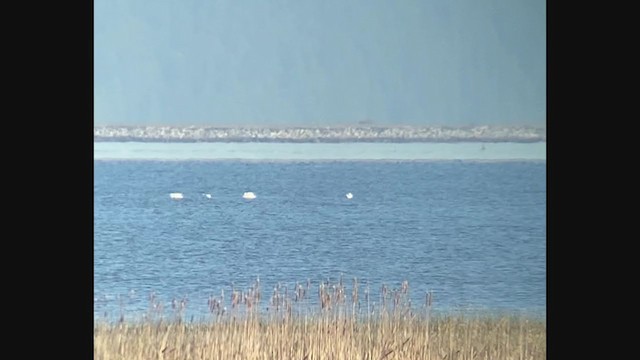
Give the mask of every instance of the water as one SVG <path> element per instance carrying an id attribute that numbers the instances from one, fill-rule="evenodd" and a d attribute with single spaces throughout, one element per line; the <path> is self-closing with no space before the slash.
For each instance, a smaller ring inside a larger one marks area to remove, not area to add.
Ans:
<path id="1" fill-rule="evenodd" d="M 149 293 L 154 292 L 171 314 L 171 299 L 188 297 L 187 313 L 198 318 L 208 315 L 207 298 L 225 289 L 228 303 L 232 283 L 245 290 L 259 275 L 266 304 L 276 282 L 287 285 L 291 294 L 296 281 L 312 280 L 311 295 L 316 296 L 319 281 L 330 278 L 333 283 L 342 273 L 350 290 L 353 276 L 370 284 L 373 302 L 384 282 L 392 289 L 408 279 L 413 303 L 417 307 L 424 303 L 425 291 L 433 290 L 435 308 L 444 311 L 472 310 L 509 311 L 543 314 L 546 309 L 546 162 L 542 160 L 486 161 L 447 160 L 440 151 L 440 161 L 381 161 L 366 159 L 342 161 L 282 160 L 276 161 L 258 160 L 270 151 L 256 152 L 242 160 L 178 160 L 172 144 L 158 145 L 166 160 L 100 160 L 97 142 L 94 166 L 94 317 L 117 316 L 121 310 L 132 317 L 149 311 Z M 241 197 L 244 192 L 254 191 L 258 198 L 248 201 Z M 183 192 L 183 200 L 171 200 L 169 193 Z M 488 151 L 497 144 L 485 144 L 486 150 L 468 149 L 472 151 Z M 150 157 L 143 150 L 137 158 Z M 351 191 L 353 199 L 344 197 Z"/>
<path id="2" fill-rule="evenodd" d="M 134 142 L 95 142 L 94 147 L 94 159 L 187 160 L 214 160 L 229 159 L 252 160 L 414 160 L 546 160 L 546 143 L 477 143 L 473 142 L 453 143 L 302 143 L 298 144 L 286 143 L 156 143 Z"/>

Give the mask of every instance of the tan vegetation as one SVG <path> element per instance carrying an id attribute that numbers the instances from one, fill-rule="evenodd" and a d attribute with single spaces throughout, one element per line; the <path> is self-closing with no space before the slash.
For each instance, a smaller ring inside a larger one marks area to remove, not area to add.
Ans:
<path id="1" fill-rule="evenodd" d="M 178 318 L 166 320 L 151 317 L 139 322 L 97 323 L 94 327 L 94 359 L 370 359 L 546 359 L 546 324 L 541 320 L 518 316 L 431 316 L 431 294 L 427 294 L 424 305 L 412 309 L 408 296 L 408 283 L 404 282 L 400 288 L 392 290 L 382 286 L 379 309 L 373 311 L 367 287 L 364 293 L 363 312 L 357 282 L 355 278 L 350 301 L 346 301 L 347 293 L 342 281 L 333 286 L 323 282 L 318 288 L 319 310 L 308 311 L 309 286 L 297 285 L 291 294 L 277 286 L 270 300 L 268 312 L 256 311 L 260 302 L 259 281 L 247 293 L 232 289 L 230 309 L 224 308 L 224 296 L 210 298 L 211 321 L 188 323 Z M 185 302 L 180 302 L 176 309 L 183 310 Z"/>

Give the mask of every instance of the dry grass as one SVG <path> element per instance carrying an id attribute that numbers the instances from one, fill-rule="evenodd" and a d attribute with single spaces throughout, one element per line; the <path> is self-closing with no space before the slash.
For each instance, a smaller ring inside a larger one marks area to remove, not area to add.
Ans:
<path id="1" fill-rule="evenodd" d="M 427 295 L 424 306 L 417 310 L 412 309 L 408 297 L 408 284 L 403 283 L 401 288 L 391 291 L 382 286 L 379 310 L 371 311 L 368 288 L 365 292 L 365 311 L 357 310 L 360 305 L 357 282 L 355 280 L 350 302 L 346 301 L 347 296 L 341 280 L 337 286 L 320 285 L 318 293 L 320 309 L 313 312 L 296 310 L 296 304 L 303 304 L 309 288 L 298 287 L 290 294 L 285 290 L 283 295 L 275 288 L 267 312 L 256 311 L 260 302 L 259 287 L 255 286 L 245 294 L 232 290 L 230 309 L 225 312 L 224 297 L 210 299 L 211 322 L 186 323 L 179 320 L 152 319 L 134 323 L 121 322 L 96 324 L 94 328 L 94 359 L 103 359 L 336 359 L 546 359 L 546 325 L 543 320 L 509 316 L 431 316 L 431 295 Z"/>

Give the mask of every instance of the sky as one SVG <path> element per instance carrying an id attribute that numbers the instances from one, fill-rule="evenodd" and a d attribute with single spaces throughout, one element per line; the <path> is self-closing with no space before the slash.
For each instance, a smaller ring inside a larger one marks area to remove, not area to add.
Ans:
<path id="1" fill-rule="evenodd" d="M 546 123 L 546 0 L 538 0 L 136 0 L 94 0 L 94 125 L 200 125 L 223 126 L 316 126 L 345 125 L 368 121 L 378 125 L 455 126 L 482 125 L 524 125 L 544 127 Z"/>

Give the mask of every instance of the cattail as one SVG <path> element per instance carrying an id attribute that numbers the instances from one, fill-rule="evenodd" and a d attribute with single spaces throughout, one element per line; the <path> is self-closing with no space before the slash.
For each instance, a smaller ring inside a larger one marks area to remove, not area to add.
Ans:
<path id="1" fill-rule="evenodd" d="M 354 277 L 353 281 L 352 298 L 352 302 L 355 306 L 358 302 L 358 285 L 357 278 Z"/>
<path id="2" fill-rule="evenodd" d="M 217 300 L 215 297 L 211 296 L 210 296 L 207 303 L 210 312 L 212 313 L 216 310 L 217 306 Z"/>
<path id="3" fill-rule="evenodd" d="M 383 309 L 386 308 L 387 289 L 387 288 L 386 284 L 383 283 L 381 289 L 381 301 Z"/>
<path id="4" fill-rule="evenodd" d="M 370 290 L 369 283 L 368 279 L 366 284 L 365 291 L 365 299 L 367 303 L 367 314 L 370 314 L 371 312 L 370 299 L 369 294 Z"/>
<path id="5" fill-rule="evenodd" d="M 287 298 L 283 301 L 286 302 L 282 305 L 285 307 L 287 316 L 290 317 L 292 312 L 292 308 L 290 300 Z"/>
<path id="6" fill-rule="evenodd" d="M 398 305 L 400 301 L 400 291 L 394 289 L 394 310 Z"/>
<path id="7" fill-rule="evenodd" d="M 284 305 L 284 300 L 289 298 L 288 293 L 288 288 L 285 284 L 284 286 L 285 292 L 283 299 L 283 307 Z"/>
<path id="8" fill-rule="evenodd" d="M 304 289 L 301 284 L 297 283 L 296 282 L 295 300 L 296 302 L 300 301 L 304 299 L 305 293 Z"/>
<path id="9" fill-rule="evenodd" d="M 278 289 L 279 283 L 278 286 L 274 287 L 274 291 L 271 300 L 271 305 L 275 308 L 277 312 L 279 308 L 279 294 Z"/>
<path id="10" fill-rule="evenodd" d="M 431 307 L 432 305 L 432 292 L 430 291 L 426 293 L 426 299 L 425 303 L 427 307 Z"/>
<path id="11" fill-rule="evenodd" d="M 260 283 L 259 277 L 258 277 L 254 285 L 255 296 L 256 302 L 259 302 L 261 298 Z"/>
<path id="12" fill-rule="evenodd" d="M 212 296 L 211 296 L 209 300 L 209 308 L 211 313 L 216 313 L 216 315 L 220 315 L 220 302 L 216 297 Z"/>
<path id="13" fill-rule="evenodd" d="M 240 300 L 240 293 L 234 290 L 232 293 L 232 299 L 231 297 L 232 305 L 232 309 L 236 307 Z"/>

